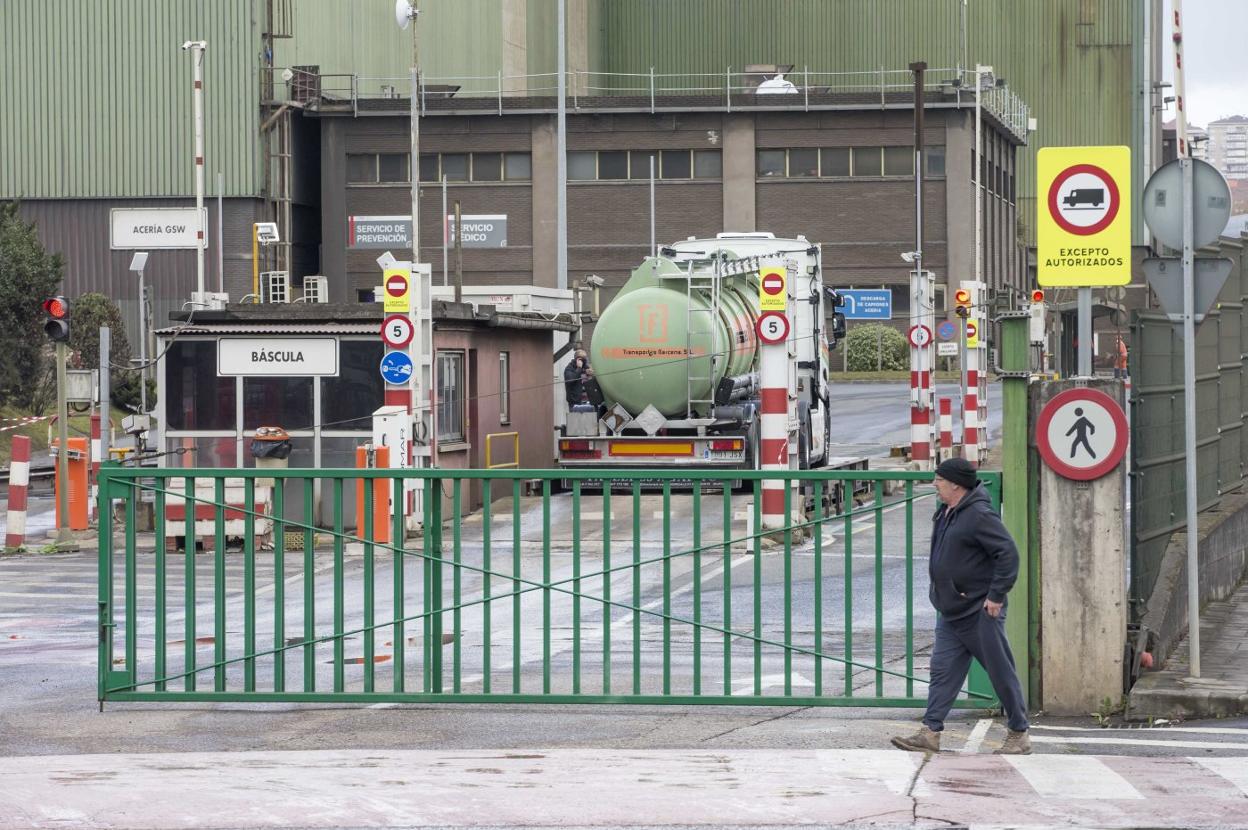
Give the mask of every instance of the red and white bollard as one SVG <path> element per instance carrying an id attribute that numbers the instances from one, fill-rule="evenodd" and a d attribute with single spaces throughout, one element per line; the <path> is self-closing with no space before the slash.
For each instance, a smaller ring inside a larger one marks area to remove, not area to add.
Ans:
<path id="1" fill-rule="evenodd" d="M 946 397 L 939 400 L 940 451 L 940 456 L 942 461 L 953 457 L 952 399 Z"/>
<path id="2" fill-rule="evenodd" d="M 974 466 L 978 467 L 980 460 L 980 436 L 979 373 L 977 369 L 968 368 L 966 372 L 966 387 L 964 391 L 963 408 L 963 457 Z"/>
<path id="3" fill-rule="evenodd" d="M 911 459 L 920 463 L 921 469 L 931 468 L 932 451 L 930 431 L 930 410 L 918 402 L 930 400 L 932 377 L 930 369 L 911 371 Z M 919 348 L 911 350 L 915 352 L 920 352 Z"/>
<path id="4" fill-rule="evenodd" d="M 102 456 L 101 415 L 97 408 L 91 414 L 91 446 L 90 501 L 92 518 L 99 518 L 96 516 L 98 505 L 98 484 L 100 467 L 103 460 Z"/>
<path id="5" fill-rule="evenodd" d="M 789 470 L 788 454 L 789 448 L 788 423 L 788 384 L 781 386 L 762 386 L 760 396 L 760 470 Z M 782 480 L 763 480 L 761 492 L 761 517 L 764 530 L 780 529 L 785 526 L 784 494 L 786 482 Z M 787 347 L 782 343 L 775 346 L 762 346 L 760 365 L 762 383 L 785 382 L 787 377 Z"/>
<path id="6" fill-rule="evenodd" d="M 6 525 L 5 549 L 16 549 L 24 546 L 26 525 L 31 448 L 31 442 L 29 436 L 17 435 L 12 438 L 10 476 Z"/>

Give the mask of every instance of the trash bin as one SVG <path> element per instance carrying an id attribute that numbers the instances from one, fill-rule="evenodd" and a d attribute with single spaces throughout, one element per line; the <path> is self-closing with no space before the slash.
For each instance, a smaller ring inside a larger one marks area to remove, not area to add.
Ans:
<path id="1" fill-rule="evenodd" d="M 262 426 L 257 429 L 250 446 L 256 469 L 288 469 L 288 460 L 293 448 L 289 434 L 283 428 L 275 426 Z M 273 487 L 275 483 L 274 478 L 256 479 L 256 487 Z"/>

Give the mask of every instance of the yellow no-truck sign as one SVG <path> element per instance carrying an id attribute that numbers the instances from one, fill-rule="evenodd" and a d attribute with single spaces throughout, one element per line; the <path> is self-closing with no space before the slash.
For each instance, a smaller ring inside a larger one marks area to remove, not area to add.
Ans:
<path id="1" fill-rule="evenodd" d="M 1124 146 L 1042 148 L 1038 153 L 1037 276 L 1039 286 L 1083 287 L 1127 285 L 1131 278 L 1131 210 L 1130 149 Z"/>

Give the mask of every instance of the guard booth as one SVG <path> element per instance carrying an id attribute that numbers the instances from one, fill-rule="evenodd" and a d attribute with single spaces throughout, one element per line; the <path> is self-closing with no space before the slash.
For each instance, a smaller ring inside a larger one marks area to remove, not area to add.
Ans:
<path id="1" fill-rule="evenodd" d="M 157 332 L 158 392 L 153 449 L 165 454 L 159 458 L 165 467 L 252 468 L 256 465 L 250 446 L 260 427 L 282 427 L 290 437 L 290 468 L 355 468 L 357 448 L 373 441 L 373 413 L 384 404 L 385 385 L 378 368 L 386 351 L 379 334 L 384 316 L 380 304 L 230 305 L 219 311 L 198 311 Z M 555 336 L 566 338 L 577 327 L 571 315 L 531 312 L 501 312 L 491 305 L 434 301 L 434 377 L 435 465 L 454 468 L 482 468 L 487 434 L 520 432 L 520 467 L 547 468 L 553 463 L 554 396 L 563 394 L 551 368 Z M 332 514 L 332 492 L 315 482 L 312 523 Z M 294 521 L 304 521 L 301 496 L 290 483 L 285 493 L 288 513 Z M 354 499 L 344 503 L 346 524 L 356 524 Z M 480 490 L 468 494 L 476 505 Z"/>

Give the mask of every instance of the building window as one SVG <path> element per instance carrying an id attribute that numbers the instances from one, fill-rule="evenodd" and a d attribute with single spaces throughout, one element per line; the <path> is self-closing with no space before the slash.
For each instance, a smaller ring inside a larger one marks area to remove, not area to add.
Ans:
<path id="1" fill-rule="evenodd" d="M 663 150 L 661 154 L 661 177 L 665 179 L 687 179 L 692 177 L 691 156 L 691 151 L 686 150 L 676 151 Z"/>
<path id="2" fill-rule="evenodd" d="M 510 353 L 502 350 L 499 354 L 499 414 L 500 424 L 510 424 Z"/>
<path id="3" fill-rule="evenodd" d="M 695 150 L 693 154 L 694 160 L 693 178 L 706 179 L 718 179 L 722 177 L 722 155 L 720 150 Z"/>
<path id="4" fill-rule="evenodd" d="M 883 158 L 884 176 L 914 176 L 914 148 L 909 146 L 902 147 L 887 147 L 883 149 L 884 160 Z"/>
<path id="5" fill-rule="evenodd" d="M 478 182 L 493 182 L 502 180 L 503 172 L 502 155 L 498 153 L 472 153 L 471 157 L 472 163 L 472 180 Z"/>
<path id="6" fill-rule="evenodd" d="M 849 148 L 825 148 L 820 151 L 821 159 L 821 176 L 826 177 L 847 177 L 851 175 L 850 152 Z"/>
<path id="7" fill-rule="evenodd" d="M 852 152 L 852 166 L 851 175 L 855 177 L 878 177 L 882 175 L 882 147 L 853 147 Z"/>
<path id="8" fill-rule="evenodd" d="M 567 171 L 567 179 L 572 180 L 595 180 L 597 176 L 596 160 L 598 155 L 592 151 L 568 152 Z"/>
<path id="9" fill-rule="evenodd" d="M 385 183 L 406 183 L 410 181 L 408 171 L 409 154 L 378 154 L 378 181 Z"/>
<path id="10" fill-rule="evenodd" d="M 339 346 L 339 373 L 337 377 L 325 377 L 321 379 L 322 389 L 321 427 L 330 430 L 349 430 L 372 431 L 372 413 L 384 403 L 384 383 L 377 370 L 385 350 L 381 341 L 361 341 L 341 340 Z"/>
<path id="11" fill-rule="evenodd" d="M 468 181 L 468 155 L 463 153 L 449 154 L 440 154 L 440 168 L 441 176 L 449 181 Z"/>
<path id="12" fill-rule="evenodd" d="M 945 177 L 945 147 L 938 145 L 936 146 L 929 146 L 924 148 L 926 167 L 925 175 L 929 177 Z"/>
<path id="13" fill-rule="evenodd" d="M 347 182 L 352 183 L 374 183 L 378 182 L 377 175 L 376 154 L 347 154 Z"/>
<path id="14" fill-rule="evenodd" d="M 651 169 L 650 165 L 652 158 L 654 162 L 654 174 L 657 179 L 660 175 L 661 169 L 657 151 L 630 151 L 630 179 L 649 180 Z"/>
<path id="15" fill-rule="evenodd" d="M 437 440 L 441 443 L 458 443 L 466 440 L 464 409 L 464 391 L 465 387 L 464 368 L 464 353 L 460 351 L 438 351 L 436 387 L 437 391 L 436 415 L 437 419 Z"/>
<path id="16" fill-rule="evenodd" d="M 598 179 L 603 180 L 620 180 L 628 178 L 628 153 L 624 151 L 604 151 L 597 154 Z"/>
<path id="17" fill-rule="evenodd" d="M 527 181 L 531 179 L 531 156 L 527 153 L 505 153 L 504 158 L 504 165 L 505 179 L 509 181 Z"/>
<path id="18" fill-rule="evenodd" d="M 421 154 L 419 175 L 422 182 L 436 182 L 440 181 L 438 166 L 438 154 Z"/>
<path id="19" fill-rule="evenodd" d="M 817 177 L 819 173 L 819 149 L 806 149 L 789 149 L 788 154 L 788 176 L 793 177 Z"/>
<path id="20" fill-rule="evenodd" d="M 784 177 L 786 173 L 785 150 L 772 150 L 758 150 L 757 155 L 757 176 L 762 177 Z"/>
<path id="21" fill-rule="evenodd" d="M 166 406 L 167 427 L 173 430 L 236 430 L 236 386 L 234 377 L 218 377 L 217 372 L 217 342 L 211 341 L 181 339 L 172 343 L 166 357 L 166 380 L 168 391 Z"/>
<path id="22" fill-rule="evenodd" d="M 243 377 L 244 413 L 244 429 L 249 430 L 264 426 L 281 426 L 289 431 L 310 429 L 314 426 L 315 416 L 313 402 L 313 377 Z"/>

